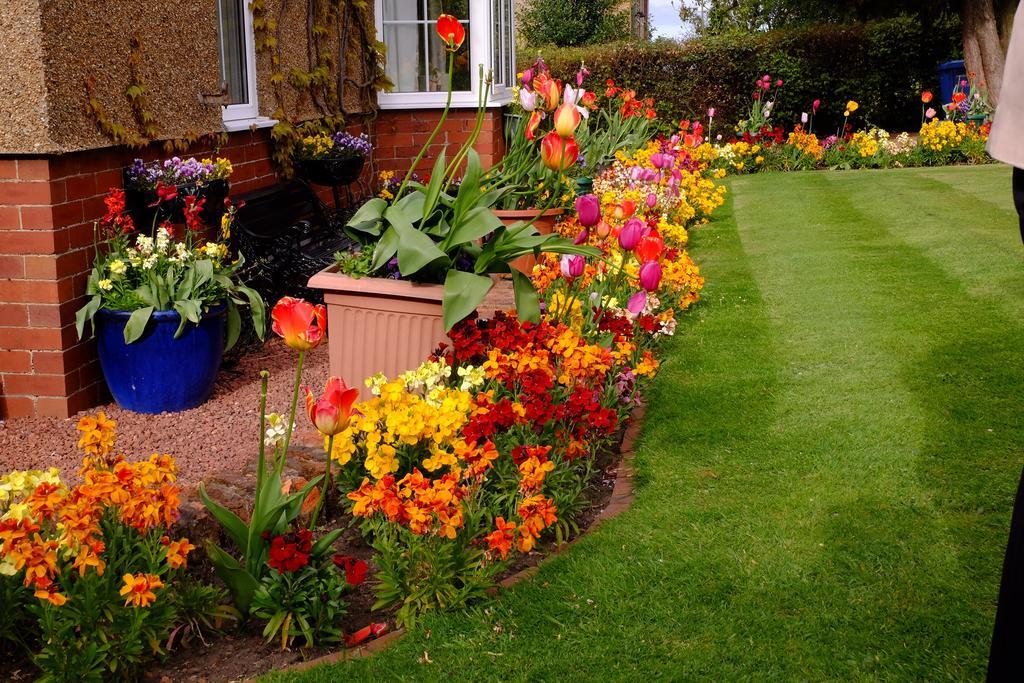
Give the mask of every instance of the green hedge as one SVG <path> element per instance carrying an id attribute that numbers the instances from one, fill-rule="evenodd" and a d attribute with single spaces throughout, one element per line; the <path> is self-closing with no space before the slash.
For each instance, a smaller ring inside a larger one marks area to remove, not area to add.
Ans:
<path id="1" fill-rule="evenodd" d="M 724 35 L 680 43 L 664 41 L 645 45 L 616 44 L 581 48 L 548 48 L 540 51 L 556 75 L 564 79 L 574 74 L 581 59 L 591 71 L 590 87 L 603 89 L 606 78 L 656 98 L 659 116 L 672 122 L 695 117 L 705 119 L 708 106 L 716 107 L 715 133 L 728 134 L 733 123 L 746 115 L 755 80 L 766 72 L 785 82 L 775 107 L 774 124 L 792 125 L 816 98 L 823 101 L 814 129 L 823 135 L 835 131 L 847 100 L 854 99 L 862 106 L 856 114 L 858 127 L 866 120 L 891 130 L 916 130 L 920 122 L 920 90 L 928 88 L 938 91 L 937 65 L 959 50 L 959 27 L 933 28 L 930 36 L 919 23 L 907 17 L 854 25 L 824 25 L 762 33 Z M 525 67 L 537 52 L 521 53 L 521 66 Z"/>

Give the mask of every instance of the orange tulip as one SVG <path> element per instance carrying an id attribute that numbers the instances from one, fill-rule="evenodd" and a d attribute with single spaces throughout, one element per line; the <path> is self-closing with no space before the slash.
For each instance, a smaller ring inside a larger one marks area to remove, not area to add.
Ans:
<path id="1" fill-rule="evenodd" d="M 546 110 L 551 111 L 555 110 L 559 105 L 561 98 L 561 83 L 544 72 L 533 79 L 533 83 L 535 91 L 543 101 L 543 106 Z"/>
<path id="2" fill-rule="evenodd" d="M 317 401 L 309 387 L 305 388 L 307 412 L 311 421 L 320 433 L 326 436 L 333 436 L 345 430 L 348 425 L 353 405 L 358 397 L 360 391 L 356 388 L 349 388 L 341 378 L 331 376 L 327 381 L 323 395 Z"/>
<path id="3" fill-rule="evenodd" d="M 922 92 L 921 97 L 921 101 L 926 104 L 931 102 L 933 98 L 933 93 L 927 90 Z"/>
<path id="4" fill-rule="evenodd" d="M 544 114 L 540 111 L 534 110 L 531 114 L 525 130 L 525 136 L 527 140 L 533 141 L 536 136 L 536 132 L 543 118 Z"/>
<path id="5" fill-rule="evenodd" d="M 291 348 L 302 351 L 314 348 L 322 342 L 326 329 L 326 308 L 322 305 L 315 305 L 304 300 L 292 297 L 283 297 L 273 308 L 271 314 L 273 331 L 284 339 L 286 344 Z"/>
<path id="6" fill-rule="evenodd" d="M 571 167 L 577 161 L 580 151 L 579 147 L 574 137 L 563 138 L 555 130 L 545 136 L 541 142 L 541 158 L 544 165 L 552 170 L 563 171 Z"/>
<path id="7" fill-rule="evenodd" d="M 446 46 L 446 49 L 453 52 L 459 49 L 465 40 L 465 28 L 454 15 L 441 14 L 437 21 L 436 29 L 437 33 Z"/>
<path id="8" fill-rule="evenodd" d="M 566 138 L 571 137 L 582 120 L 582 116 L 576 106 L 571 104 L 561 104 L 554 113 L 554 126 L 555 130 L 561 137 Z"/>

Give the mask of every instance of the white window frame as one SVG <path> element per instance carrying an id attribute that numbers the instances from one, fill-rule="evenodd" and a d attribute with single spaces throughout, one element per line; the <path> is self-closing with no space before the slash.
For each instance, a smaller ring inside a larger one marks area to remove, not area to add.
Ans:
<path id="1" fill-rule="evenodd" d="M 496 74 L 500 66 L 491 63 L 493 56 L 493 25 L 496 18 L 492 16 L 493 0 L 469 0 L 470 14 L 467 35 L 470 57 L 473 61 L 470 68 L 471 90 L 453 92 L 451 107 L 456 108 L 477 108 L 480 96 L 479 65 L 483 63 L 485 73 L 492 69 Z M 378 103 L 381 109 L 442 109 L 445 105 L 448 94 L 444 91 L 432 92 L 378 92 Z M 486 107 L 500 107 L 512 101 L 512 84 L 492 86 Z M 375 23 L 378 37 L 383 41 L 383 0 L 375 0 L 374 9 Z M 515 65 L 514 10 L 511 31 L 510 58 Z M 483 61 L 477 58 L 482 55 Z"/>
<path id="2" fill-rule="evenodd" d="M 236 131 L 248 128 L 255 124 L 261 127 L 268 125 L 274 125 L 275 121 L 266 117 L 260 117 L 258 103 L 255 39 L 253 27 L 253 18 L 249 0 L 237 0 L 243 4 L 243 25 L 248 103 L 241 104 L 222 105 L 222 117 L 225 130 L 229 131 Z M 221 61 L 223 59 L 224 43 L 218 38 L 218 49 Z"/>

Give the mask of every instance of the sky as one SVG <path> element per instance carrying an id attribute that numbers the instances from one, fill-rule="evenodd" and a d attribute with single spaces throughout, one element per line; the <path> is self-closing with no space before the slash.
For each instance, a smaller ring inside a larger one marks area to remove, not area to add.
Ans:
<path id="1" fill-rule="evenodd" d="M 678 38 L 683 37 L 685 30 L 679 17 L 677 8 L 673 6 L 672 0 L 649 0 L 650 19 L 653 27 L 652 37 L 661 37 Z"/>

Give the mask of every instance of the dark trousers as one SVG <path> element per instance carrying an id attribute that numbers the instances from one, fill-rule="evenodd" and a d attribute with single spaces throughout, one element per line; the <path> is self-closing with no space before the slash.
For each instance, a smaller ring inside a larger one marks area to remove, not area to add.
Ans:
<path id="1" fill-rule="evenodd" d="M 1024 474 L 1023 472 L 1016 496 L 1010 529 L 1009 539 L 1005 556 L 990 654 L 988 673 L 988 681 L 995 682 L 1024 680 Z M 1013 168 L 1013 198 L 1018 213 L 1022 240 L 1024 242 L 1024 169 Z"/>

